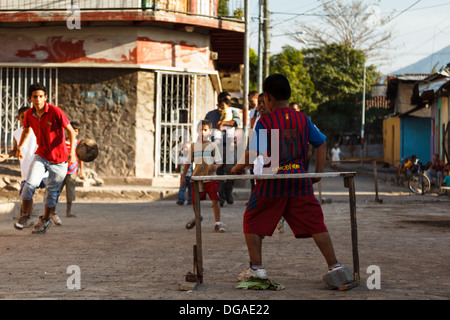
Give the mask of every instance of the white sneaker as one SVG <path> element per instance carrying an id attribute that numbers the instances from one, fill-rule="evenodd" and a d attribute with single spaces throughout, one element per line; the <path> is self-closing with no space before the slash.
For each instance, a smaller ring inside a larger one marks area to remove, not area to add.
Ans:
<path id="1" fill-rule="evenodd" d="M 246 281 L 251 278 L 263 279 L 267 279 L 267 273 L 265 269 L 263 268 L 259 268 L 255 270 L 250 267 L 247 267 L 242 273 L 238 275 L 238 281 Z"/>
<path id="2" fill-rule="evenodd" d="M 219 222 L 215 224 L 214 232 L 221 233 L 225 232 L 225 229 L 223 223 Z"/>
<path id="3" fill-rule="evenodd" d="M 56 212 L 52 214 L 50 214 L 50 216 L 54 224 L 60 226 L 58 225 L 62 225 L 62 222 L 58 214 Z"/>
<path id="4" fill-rule="evenodd" d="M 286 226 L 285 220 L 282 216 L 278 224 L 277 225 L 276 230 L 277 228 L 278 233 L 282 234 L 286 232 L 287 227 Z"/>

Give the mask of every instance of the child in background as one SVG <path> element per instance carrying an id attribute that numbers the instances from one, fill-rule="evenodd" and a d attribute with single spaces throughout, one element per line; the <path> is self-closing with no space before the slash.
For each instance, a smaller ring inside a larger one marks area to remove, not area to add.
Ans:
<path id="1" fill-rule="evenodd" d="M 443 178 L 441 186 L 445 186 L 450 187 L 450 177 L 449 172 L 448 170 L 444 170 L 444 178 Z"/>
<path id="2" fill-rule="evenodd" d="M 183 147 L 180 153 L 179 162 L 175 170 L 178 174 L 180 172 L 180 168 L 184 168 L 184 165 L 188 163 L 190 166 L 185 176 L 186 183 L 184 188 L 180 186 L 178 195 L 178 199 L 176 203 L 179 205 L 183 205 L 186 200 L 185 193 L 187 188 L 187 203 L 188 205 L 192 204 L 191 198 L 192 194 L 192 186 L 190 180 L 193 171 L 192 166 L 189 161 L 189 153 L 191 145 L 190 143 L 186 142 Z"/>
<path id="3" fill-rule="evenodd" d="M 22 177 L 21 188 L 19 194 L 20 195 L 24 184 L 28 174 L 30 165 L 33 159 L 38 146 L 37 147 L 36 137 L 32 130 L 23 144 L 22 154 L 23 158 L 19 160 L 21 168 L 21 179 Z M 17 118 L 22 126 L 13 132 L 14 140 L 14 144 L 13 149 L 9 152 L 5 154 L 0 154 L 0 163 L 16 155 L 18 142 L 20 139 L 23 129 L 23 123 L 25 112 L 31 108 L 27 107 L 23 107 L 18 110 L 18 116 Z M 23 226 L 24 227 L 30 227 L 35 223 L 32 219 L 32 199 L 31 204 L 27 209 L 28 218 Z M 45 188 L 45 184 L 48 174 L 46 174 L 39 187 L 40 188 Z"/>
<path id="4" fill-rule="evenodd" d="M 73 201 L 75 201 L 75 194 L 76 182 L 77 174 L 82 180 L 83 176 L 83 163 L 77 156 L 76 159 L 77 161 L 69 164 L 67 174 L 60 188 L 61 193 L 65 185 L 66 189 L 66 217 L 76 217 L 76 215 L 72 214 L 71 211 Z M 75 137 L 76 141 L 75 147 L 78 145 L 79 141 L 76 137 L 78 136 L 80 131 L 80 127 L 79 123 L 75 121 L 70 122 L 75 132 Z M 70 149 L 70 142 L 66 135 L 66 144 L 69 151 Z"/>
<path id="5" fill-rule="evenodd" d="M 181 179 L 180 186 L 185 188 L 186 182 L 186 175 L 192 162 L 195 164 L 194 170 L 191 176 L 205 176 L 216 175 L 216 170 L 221 166 L 222 162 L 219 149 L 215 143 L 209 141 L 212 131 L 212 123 L 208 120 L 202 120 L 198 125 L 198 141 L 191 146 L 190 159 L 190 163 L 186 163 L 184 166 L 183 173 Z M 203 192 L 200 193 L 200 199 L 195 199 L 194 192 L 192 195 L 192 204 L 195 209 L 195 201 L 206 200 L 206 194 L 208 194 L 212 202 L 215 220 L 214 232 L 224 233 L 225 231 L 223 224 L 220 220 L 220 212 L 219 181 L 211 181 L 203 184 Z M 196 222 L 194 218 L 186 224 L 186 228 L 190 229 L 194 227 Z"/>

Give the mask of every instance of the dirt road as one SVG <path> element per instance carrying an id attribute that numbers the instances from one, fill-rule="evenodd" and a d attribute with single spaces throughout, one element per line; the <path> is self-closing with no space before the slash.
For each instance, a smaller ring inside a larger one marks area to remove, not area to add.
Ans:
<path id="1" fill-rule="evenodd" d="M 445 300 L 450 299 L 450 277 L 448 272 L 450 219 L 449 214 L 450 200 L 448 196 L 418 196 L 404 195 L 388 185 L 380 185 L 380 196 L 383 200 L 382 204 L 375 203 L 370 178 L 356 177 L 357 214 L 361 282 L 358 287 L 344 292 L 325 289 L 321 279 L 326 270 L 326 263 L 311 239 L 295 239 L 290 231 L 268 237 L 263 242 L 263 262 L 270 277 L 287 286 L 283 291 L 260 291 L 236 289 L 236 277 L 246 266 L 248 256 L 242 232 L 242 216 L 246 200 L 238 200 L 231 206 L 222 207 L 222 216 L 227 232 L 223 234 L 213 233 L 213 216 L 210 201 L 202 201 L 203 232 L 204 283 L 192 291 L 179 291 L 179 285 L 184 281 L 184 275 L 193 269 L 193 246 L 195 242 L 195 230 L 185 230 L 185 223 L 194 215 L 191 206 L 178 206 L 173 200 L 132 202 L 128 199 L 78 199 L 72 210 L 79 217 L 68 219 L 62 213 L 63 226 L 53 226 L 43 235 L 32 235 L 30 228 L 19 231 L 13 228 L 13 216 L 6 214 L 0 215 L 0 299 L 77 299 L 228 300 L 300 300 L 309 299 L 330 300 L 401 299 L 414 300 L 418 299 Z M 339 261 L 352 268 L 348 196 L 339 179 L 322 183 L 323 196 L 332 202 L 323 204 L 325 220 L 333 240 Z M 366 282 L 373 273 L 366 273 L 370 266 L 379 266 L 380 289 L 369 289 Z M 35 209 L 36 214 L 42 213 L 42 205 L 38 198 Z M 58 212 L 64 213 L 65 202 L 58 204 Z M 76 266 L 77 273 L 71 266 Z"/>

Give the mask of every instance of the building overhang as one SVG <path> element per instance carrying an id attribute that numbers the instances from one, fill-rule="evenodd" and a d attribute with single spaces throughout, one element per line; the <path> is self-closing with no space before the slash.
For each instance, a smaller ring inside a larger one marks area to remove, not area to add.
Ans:
<path id="1" fill-rule="evenodd" d="M 178 31 L 193 32 L 209 35 L 216 68 L 219 70 L 226 70 L 239 72 L 239 68 L 244 62 L 244 47 L 245 25 L 242 20 L 222 18 L 185 13 L 171 12 L 159 10 L 155 11 L 84 11 L 82 10 L 79 15 L 81 29 L 101 25 L 117 25 L 137 28 L 146 26 L 164 28 Z M 25 28 L 32 26 L 40 27 L 55 26 L 67 26 L 68 20 L 72 17 L 73 13 L 69 11 L 29 11 L 27 12 L 0 12 L 0 28 L 4 27 Z"/>

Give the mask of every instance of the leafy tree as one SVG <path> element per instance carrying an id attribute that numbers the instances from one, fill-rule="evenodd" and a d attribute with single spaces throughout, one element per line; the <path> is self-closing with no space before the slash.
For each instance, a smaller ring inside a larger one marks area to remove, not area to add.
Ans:
<path id="1" fill-rule="evenodd" d="M 330 137 L 332 142 L 336 141 L 343 132 L 358 131 L 361 127 L 361 117 L 364 65 L 366 60 L 363 51 L 352 49 L 344 45 L 338 44 L 332 44 L 316 48 L 306 49 L 302 51 L 304 58 L 304 64 L 314 85 L 315 90 L 313 96 L 313 101 L 318 104 L 317 110 L 311 115 L 316 125 Z M 371 65 L 366 67 L 366 92 L 370 92 L 371 84 L 373 84 L 377 75 L 375 67 Z"/>
<path id="2" fill-rule="evenodd" d="M 317 46 L 322 46 L 334 43 L 342 44 L 352 49 L 360 50 L 365 54 L 367 58 L 376 56 L 380 58 L 379 49 L 386 45 L 390 40 L 393 33 L 384 27 L 391 21 L 392 15 L 380 15 L 378 4 L 380 0 L 373 1 L 361 0 L 338 0 L 332 1 L 320 0 L 322 11 L 314 22 L 306 22 L 298 24 L 302 35 L 296 35 L 290 36 L 295 40 L 302 42 L 306 40 L 310 45 Z"/>
<path id="3" fill-rule="evenodd" d="M 282 52 L 271 57 L 271 64 L 270 69 L 271 73 L 279 73 L 285 75 L 288 79 L 290 83 L 292 92 L 290 101 L 299 103 L 300 108 L 305 114 L 309 115 L 317 108 L 317 104 L 313 102 L 312 98 L 314 91 L 314 86 L 309 74 L 304 65 L 302 52 L 290 46 L 283 46 Z"/>

